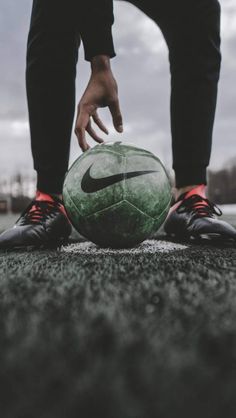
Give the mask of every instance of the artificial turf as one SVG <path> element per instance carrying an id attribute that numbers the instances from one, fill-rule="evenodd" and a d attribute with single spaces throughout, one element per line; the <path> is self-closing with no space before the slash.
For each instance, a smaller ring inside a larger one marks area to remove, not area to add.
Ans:
<path id="1" fill-rule="evenodd" d="M 159 418 L 197 417 L 211 418 L 236 417 L 236 246 L 222 247 L 206 245 L 182 245 L 169 243 L 161 236 L 133 250 L 117 251 L 101 250 L 87 242 L 79 242 L 57 250 L 0 252 L 0 414 L 2 418 Z"/>

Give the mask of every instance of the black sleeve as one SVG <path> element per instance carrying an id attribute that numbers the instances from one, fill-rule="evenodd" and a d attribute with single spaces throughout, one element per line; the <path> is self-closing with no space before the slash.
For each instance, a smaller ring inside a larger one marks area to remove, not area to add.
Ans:
<path id="1" fill-rule="evenodd" d="M 112 26 L 114 22 L 113 5 L 113 0 L 79 0 L 79 10 L 80 32 L 84 47 L 85 53 L 85 60 L 90 61 L 94 56 L 103 54 L 112 57 L 116 55 L 114 48 L 112 33 Z"/>

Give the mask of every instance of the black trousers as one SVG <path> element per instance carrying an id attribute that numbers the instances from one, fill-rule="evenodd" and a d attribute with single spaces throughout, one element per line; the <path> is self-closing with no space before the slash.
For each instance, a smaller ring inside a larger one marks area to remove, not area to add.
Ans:
<path id="1" fill-rule="evenodd" d="M 129 0 L 156 22 L 160 28 L 168 46 L 171 78 L 171 116 L 173 167 L 175 174 L 177 187 L 193 184 L 207 183 L 207 168 L 209 164 L 212 142 L 212 136 L 217 98 L 217 88 L 220 72 L 221 61 L 220 44 L 220 6 L 218 0 Z M 38 189 L 46 192 L 61 193 L 65 174 L 68 168 L 69 151 L 75 107 L 75 89 L 76 67 L 80 42 L 80 33 L 78 25 L 78 0 L 33 0 L 33 5 L 27 45 L 26 70 L 26 82 L 32 150 L 34 165 L 38 177 L 37 184 Z"/>

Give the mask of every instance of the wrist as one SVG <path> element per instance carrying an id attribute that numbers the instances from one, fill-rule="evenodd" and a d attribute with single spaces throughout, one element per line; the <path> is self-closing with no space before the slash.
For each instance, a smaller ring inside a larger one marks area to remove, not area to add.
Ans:
<path id="1" fill-rule="evenodd" d="M 110 62 L 110 57 L 107 55 L 97 55 L 91 59 L 91 66 L 92 72 L 102 71 L 106 70 L 110 70 L 111 69 Z"/>

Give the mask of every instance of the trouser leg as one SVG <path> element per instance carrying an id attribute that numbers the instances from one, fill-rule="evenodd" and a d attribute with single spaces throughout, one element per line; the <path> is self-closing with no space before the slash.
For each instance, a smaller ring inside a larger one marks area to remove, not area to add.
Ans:
<path id="1" fill-rule="evenodd" d="M 80 41 L 76 26 L 73 0 L 64 1 L 60 0 L 34 0 L 33 5 L 27 45 L 26 70 L 26 83 L 32 152 L 35 169 L 37 173 L 37 188 L 47 193 L 61 193 L 65 174 L 68 166 L 70 142 L 75 106 L 75 88 L 76 66 Z"/>
<path id="2" fill-rule="evenodd" d="M 154 1 L 148 0 L 130 0 L 156 22 L 162 31 L 169 49 L 169 54 L 171 78 L 171 118 L 173 165 L 176 177 L 176 186 L 181 187 L 193 184 L 207 183 L 207 168 L 210 160 L 212 141 L 212 136 L 217 98 L 217 88 L 220 72 L 221 59 L 220 46 L 220 6 L 218 0 L 158 0 Z"/>

